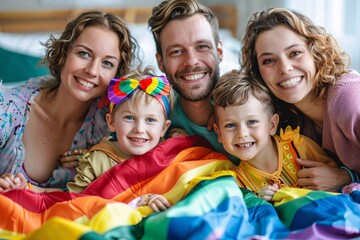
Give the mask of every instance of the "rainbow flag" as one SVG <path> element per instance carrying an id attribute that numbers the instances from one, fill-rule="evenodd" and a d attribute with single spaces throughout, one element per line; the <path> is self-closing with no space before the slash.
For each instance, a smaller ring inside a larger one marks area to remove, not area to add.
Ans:
<path id="1" fill-rule="evenodd" d="M 0 195 L 0 239 L 22 239 L 47 240 L 70 239 L 82 240 L 89 239 L 239 239 L 360 239 L 360 191 L 355 191 L 349 195 L 293 188 L 282 188 L 274 196 L 275 203 L 267 202 L 259 198 L 251 191 L 239 188 L 236 182 L 231 162 L 222 154 L 214 152 L 208 148 L 207 143 L 196 137 L 180 137 L 165 141 L 152 151 L 145 155 L 131 159 L 114 167 L 94 182 L 81 194 L 62 192 L 37 194 L 28 190 L 14 190 Z M 147 193 L 156 193 L 165 195 L 173 205 L 170 209 L 154 214 L 149 207 L 131 208 L 126 204 L 136 197 Z"/>

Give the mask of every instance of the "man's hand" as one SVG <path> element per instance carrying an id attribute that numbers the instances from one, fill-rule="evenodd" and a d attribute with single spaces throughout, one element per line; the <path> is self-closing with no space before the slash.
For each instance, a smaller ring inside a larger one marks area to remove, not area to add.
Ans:
<path id="1" fill-rule="evenodd" d="M 304 188 L 312 190 L 318 190 L 335 192 L 339 191 L 339 189 L 345 185 L 349 184 L 351 182 L 351 178 L 347 171 L 338 167 L 332 166 L 325 163 L 309 160 L 304 160 L 297 157 L 297 162 L 305 168 L 299 170 L 298 175 L 298 183 Z"/>

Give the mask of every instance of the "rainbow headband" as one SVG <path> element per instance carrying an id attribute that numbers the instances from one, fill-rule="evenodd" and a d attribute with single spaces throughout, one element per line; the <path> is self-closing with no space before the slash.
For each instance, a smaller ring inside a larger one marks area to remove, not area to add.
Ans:
<path id="1" fill-rule="evenodd" d="M 168 96 L 170 92 L 170 86 L 169 82 L 165 76 L 151 76 L 144 79 L 139 80 L 131 78 L 115 78 L 111 80 L 108 89 L 108 97 L 110 101 L 110 112 L 112 112 L 115 106 L 121 103 L 130 98 L 133 93 L 138 89 L 140 89 L 157 99 L 163 107 L 165 111 L 167 117 L 169 117 L 170 112 L 170 108 L 168 100 L 166 96 Z"/>

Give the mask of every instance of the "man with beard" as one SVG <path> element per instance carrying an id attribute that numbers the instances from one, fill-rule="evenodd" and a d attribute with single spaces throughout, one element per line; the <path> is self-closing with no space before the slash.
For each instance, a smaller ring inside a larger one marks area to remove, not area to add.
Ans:
<path id="1" fill-rule="evenodd" d="M 218 80 L 220 75 L 219 64 L 223 58 L 223 53 L 222 44 L 219 38 L 219 27 L 217 18 L 209 8 L 200 3 L 195 0 L 166 0 L 153 8 L 152 15 L 148 21 L 149 27 L 153 34 L 157 50 L 156 57 L 158 64 L 160 70 L 165 73 L 177 94 L 177 102 L 170 118 L 172 122 L 167 135 L 175 128 L 183 129 L 188 135 L 199 135 L 208 140 L 216 151 L 226 153 L 222 145 L 218 141 L 217 135 L 212 129 L 212 117 L 213 107 L 211 103 L 211 92 Z"/>

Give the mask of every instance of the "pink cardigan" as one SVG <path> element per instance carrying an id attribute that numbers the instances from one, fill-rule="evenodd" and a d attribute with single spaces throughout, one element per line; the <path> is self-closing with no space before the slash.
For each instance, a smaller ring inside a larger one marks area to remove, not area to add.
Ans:
<path id="1" fill-rule="evenodd" d="M 322 140 L 322 147 L 338 156 L 339 160 L 350 169 L 360 173 L 360 74 L 354 70 L 340 77 L 334 86 L 329 87 L 327 94 L 327 101 L 324 113 Z"/>

